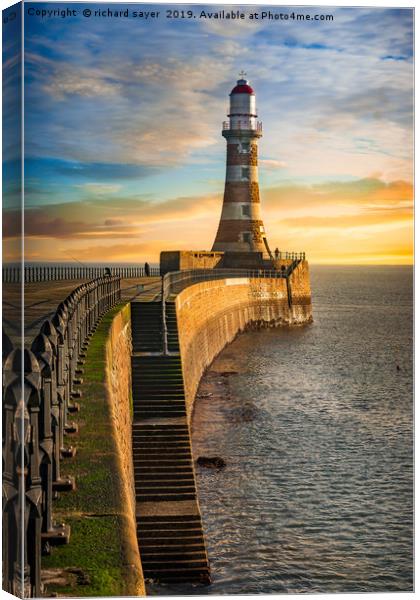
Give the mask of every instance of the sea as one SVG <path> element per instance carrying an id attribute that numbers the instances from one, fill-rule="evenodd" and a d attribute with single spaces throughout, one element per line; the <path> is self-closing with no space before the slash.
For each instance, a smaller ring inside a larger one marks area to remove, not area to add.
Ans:
<path id="1" fill-rule="evenodd" d="M 339 267 L 311 267 L 313 299 L 313 323 L 305 326 L 267 329 L 240 334 L 215 360 L 201 382 L 192 422 L 194 456 L 220 456 L 227 465 L 220 470 L 197 467 L 196 476 L 212 578 L 210 586 L 197 588 L 175 586 L 151 590 L 151 594 L 257 594 L 383 592 L 409 591 L 413 589 L 413 278 L 412 267 L 353 266 Z"/>

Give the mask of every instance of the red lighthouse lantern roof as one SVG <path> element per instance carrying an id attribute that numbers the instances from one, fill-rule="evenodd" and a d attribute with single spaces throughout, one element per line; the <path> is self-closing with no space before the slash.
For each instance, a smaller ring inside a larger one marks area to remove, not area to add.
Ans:
<path id="1" fill-rule="evenodd" d="M 251 95 L 255 93 L 252 87 L 248 85 L 248 81 L 244 79 L 239 79 L 236 86 L 232 89 L 231 94 L 247 94 Z"/>

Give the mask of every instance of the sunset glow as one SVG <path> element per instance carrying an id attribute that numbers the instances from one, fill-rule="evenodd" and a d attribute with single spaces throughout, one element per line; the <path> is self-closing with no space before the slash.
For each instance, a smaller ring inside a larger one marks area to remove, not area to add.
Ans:
<path id="1" fill-rule="evenodd" d="M 26 18 L 26 33 L 26 261 L 135 262 L 158 261 L 160 250 L 211 249 L 220 215 L 225 173 L 225 143 L 220 132 L 226 113 L 229 92 L 241 69 L 245 69 L 255 90 L 264 133 L 259 145 L 262 212 L 270 245 L 284 250 L 305 251 L 313 264 L 411 264 L 413 251 L 412 113 L 412 11 L 402 9 L 330 8 L 334 23 L 289 23 L 287 28 L 269 21 L 263 24 L 212 22 L 149 22 L 91 20 L 88 27 L 79 17 L 71 20 Z M 5 229 L 4 260 L 14 260 L 15 215 L 6 209 L 17 190 L 5 175 Z"/>

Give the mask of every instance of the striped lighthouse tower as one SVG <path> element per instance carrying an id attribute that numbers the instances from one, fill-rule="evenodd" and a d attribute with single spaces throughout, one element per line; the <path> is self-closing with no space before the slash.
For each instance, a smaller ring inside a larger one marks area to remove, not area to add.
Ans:
<path id="1" fill-rule="evenodd" d="M 262 135 L 262 123 L 257 121 L 257 114 L 255 92 L 244 77 L 245 73 L 241 71 L 240 78 L 230 94 L 230 100 L 229 121 L 223 123 L 222 135 L 227 139 L 227 158 L 225 188 L 221 218 L 212 251 L 237 252 L 259 252 L 266 255 L 270 253 L 266 239 L 261 213 L 258 177 L 258 140 Z"/>

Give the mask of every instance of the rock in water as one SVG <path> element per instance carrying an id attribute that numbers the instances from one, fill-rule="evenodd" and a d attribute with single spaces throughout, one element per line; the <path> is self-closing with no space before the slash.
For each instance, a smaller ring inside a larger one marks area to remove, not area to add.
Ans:
<path id="1" fill-rule="evenodd" d="M 199 456 L 196 462 L 200 466 L 202 466 L 208 468 L 221 469 L 225 467 L 226 463 L 223 458 L 219 457 L 211 457 Z"/>

